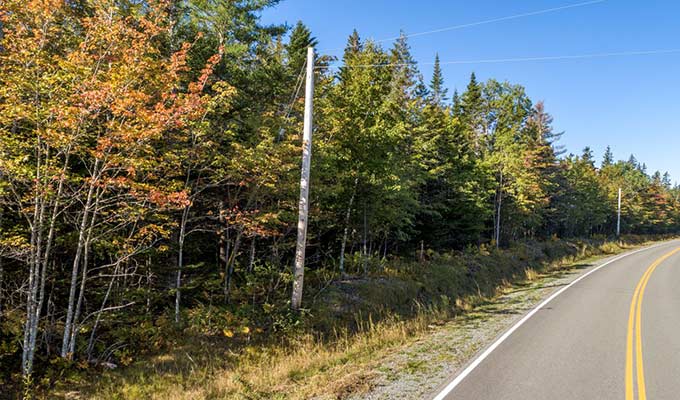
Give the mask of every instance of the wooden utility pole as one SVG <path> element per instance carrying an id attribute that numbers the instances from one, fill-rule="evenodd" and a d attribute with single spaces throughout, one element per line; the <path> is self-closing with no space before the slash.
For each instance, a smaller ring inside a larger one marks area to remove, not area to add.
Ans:
<path id="1" fill-rule="evenodd" d="M 622 190 L 620 187 L 618 190 L 618 203 L 617 222 L 617 227 L 616 234 L 618 238 L 620 235 L 621 215 L 621 206 Z"/>
<path id="2" fill-rule="evenodd" d="M 309 189 L 312 143 L 313 116 L 314 74 L 314 62 L 315 56 L 313 48 L 309 46 L 307 56 L 306 82 L 305 101 L 304 124 L 303 140 L 302 144 L 303 150 L 303 155 L 300 188 L 299 215 L 293 286 L 291 301 L 291 308 L 299 311 L 301 304 L 304 279 L 304 269 L 308 218 L 309 200 Z"/>

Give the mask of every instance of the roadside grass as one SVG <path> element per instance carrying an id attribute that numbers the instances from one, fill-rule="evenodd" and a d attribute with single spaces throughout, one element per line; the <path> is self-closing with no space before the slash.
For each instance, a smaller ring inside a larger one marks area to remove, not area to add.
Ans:
<path id="1" fill-rule="evenodd" d="M 370 389 L 375 360 L 430 329 L 432 323 L 442 323 L 448 315 L 443 311 L 430 308 L 421 312 L 417 317 L 406 320 L 389 319 L 376 323 L 366 322 L 359 332 L 340 331 L 332 340 L 323 340 L 307 335 L 287 343 L 244 347 L 234 352 L 228 345 L 202 341 L 190 342 L 170 353 L 139 361 L 130 367 L 107 373 L 91 384 L 81 382 L 79 392 L 63 388 L 54 394 L 64 398 L 120 399 L 306 399 L 310 398 L 329 399 L 341 398 Z M 417 361 L 411 368 L 422 368 Z"/>
<path id="2" fill-rule="evenodd" d="M 223 337 L 187 336 L 180 345 L 165 353 L 135 361 L 128 367 L 96 374 L 87 374 L 83 379 L 56 387 L 49 397 L 84 399 L 340 399 L 370 391 L 381 368 L 380 361 L 458 317 L 468 323 L 483 323 L 485 314 L 507 312 L 492 300 L 515 291 L 532 290 L 545 279 L 557 278 L 568 271 L 587 267 L 596 259 L 621 252 L 646 243 L 645 238 L 634 237 L 624 241 L 586 241 L 534 243 L 500 252 L 486 249 L 434 257 L 426 263 L 392 266 L 378 276 L 341 282 L 331 287 L 314 301 L 316 312 L 308 329 L 282 337 L 240 342 Z M 413 358 L 403 367 L 416 374 L 428 367 L 421 359 Z"/>

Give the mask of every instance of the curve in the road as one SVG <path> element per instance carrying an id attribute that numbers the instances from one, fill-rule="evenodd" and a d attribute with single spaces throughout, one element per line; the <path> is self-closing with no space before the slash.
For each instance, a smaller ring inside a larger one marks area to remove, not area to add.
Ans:
<path id="1" fill-rule="evenodd" d="M 637 382 L 638 396 L 638 400 L 646 400 L 646 387 L 644 375 L 644 371 L 642 345 L 642 304 L 646 288 L 650 278 L 655 269 L 667 259 L 676 253 L 680 251 L 680 248 L 676 248 L 654 261 L 645 272 L 636 287 L 630 307 L 627 336 L 625 384 L 626 400 L 634 400 L 634 378 L 633 370 L 635 365 Z M 635 346 L 635 352 L 632 351 Z"/>
<path id="2" fill-rule="evenodd" d="M 597 352 L 605 352 L 604 347 L 611 353 L 612 342 L 620 342 L 617 335 L 616 340 L 607 338 L 606 317 L 596 323 L 597 316 L 588 315 L 595 312 L 620 315 L 621 294 L 640 265 L 647 267 L 637 284 L 630 307 L 626 345 L 625 373 L 625 391 L 627 400 L 633 400 L 633 368 L 637 372 L 639 400 L 646 400 L 646 392 L 642 362 L 642 301 L 649 279 L 656 268 L 665 260 L 679 252 L 680 247 L 665 253 L 650 265 L 646 255 L 630 256 L 672 244 L 677 247 L 677 242 L 666 242 L 627 253 L 609 260 L 585 273 L 547 298 L 524 316 L 474 359 L 435 396 L 433 400 L 456 399 L 485 399 L 546 398 L 545 393 L 557 394 L 557 390 L 573 390 L 574 398 L 588 390 L 568 381 L 583 373 L 576 364 L 560 356 L 566 354 L 586 359 L 593 355 L 575 353 L 570 347 L 589 347 Z M 620 268 L 613 268 L 611 275 L 584 282 L 564 300 L 558 301 L 550 307 L 546 306 L 572 287 L 603 268 L 622 260 Z M 516 337 L 510 337 L 541 310 L 550 310 L 567 306 L 566 318 L 572 318 L 570 322 L 554 322 L 561 319 L 554 314 L 542 314 Z M 615 391 L 623 395 L 624 387 L 612 381 L 609 373 L 602 372 L 600 394 L 609 399 Z M 535 329 L 549 329 L 556 332 L 564 332 L 571 329 L 578 338 L 556 338 L 560 334 L 546 334 Z M 581 321 L 589 333 L 573 331 L 578 328 L 579 321 L 572 321 L 578 314 L 586 314 L 588 319 Z M 556 388 L 543 388 L 535 393 L 537 397 L 532 397 L 531 389 L 541 383 L 556 382 Z M 593 343 L 580 343 L 598 333 L 600 337 L 592 339 Z M 500 353 L 493 353 L 506 341 L 512 342 L 505 345 Z M 538 376 L 536 371 L 546 373 L 545 380 Z M 474 371 L 486 360 L 483 369 Z M 604 281 L 609 282 L 605 288 L 599 283 Z M 621 325 L 621 332 L 625 332 L 626 325 Z M 542 368 L 533 364 L 546 364 Z M 510 388 L 505 393 L 500 388 Z M 593 305 L 593 298 L 600 303 Z M 560 369 L 567 371 L 562 376 Z M 620 365 L 625 366 L 622 358 Z"/>

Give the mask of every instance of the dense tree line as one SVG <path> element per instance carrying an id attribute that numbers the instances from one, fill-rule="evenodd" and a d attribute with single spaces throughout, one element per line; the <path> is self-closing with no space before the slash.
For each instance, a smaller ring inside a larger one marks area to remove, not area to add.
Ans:
<path id="1" fill-rule="evenodd" d="M 0 288 L 0 360 L 5 375 L 21 371 L 28 377 L 49 359 L 100 361 L 113 357 L 122 362 L 134 351 L 129 346 L 151 346 L 163 324 L 197 330 L 206 307 L 221 306 L 224 325 L 243 324 L 267 331 L 285 329 L 296 229 L 303 100 L 300 95 L 307 47 L 318 43 L 306 26 L 262 26 L 257 14 L 278 1 L 8 0 L 0 4 Z M 307 261 L 312 280 L 374 273 L 389 257 L 423 257 L 422 250 L 446 251 L 484 244 L 500 246 L 525 238 L 571 237 L 614 233 L 618 188 L 623 190 L 622 228 L 628 233 L 665 233 L 677 230 L 680 216 L 679 189 L 672 186 L 668 174 L 650 173 L 637 160 L 615 161 L 609 148 L 600 165 L 587 147 L 581 155 L 563 155 L 544 104 L 530 100 L 522 86 L 493 80 L 479 82 L 473 73 L 465 92 L 449 94 L 436 56 L 431 82 L 425 83 L 404 36 L 387 49 L 353 32 L 341 59 L 318 56 L 311 209 Z"/>

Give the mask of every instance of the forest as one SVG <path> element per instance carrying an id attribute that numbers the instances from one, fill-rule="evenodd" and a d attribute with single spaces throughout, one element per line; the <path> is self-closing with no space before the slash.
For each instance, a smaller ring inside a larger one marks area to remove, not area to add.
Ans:
<path id="1" fill-rule="evenodd" d="M 313 292 L 338 280 L 381 275 L 390 262 L 419 262 L 433 255 L 475 248 L 505 248 L 517 242 L 612 236 L 616 233 L 618 190 L 622 191 L 621 230 L 627 234 L 670 234 L 680 228 L 680 189 L 666 172 L 651 171 L 631 154 L 618 161 L 609 148 L 601 161 L 587 147 L 577 154 L 566 153 L 544 102 L 529 98 L 522 85 L 492 79 L 479 81 L 473 72 L 464 91 L 447 89 L 438 57 L 433 57 L 432 78 L 427 80 L 412 57 L 406 35 L 385 46 L 351 32 L 341 59 L 318 53 L 315 70 L 315 110 L 305 291 L 300 312 L 290 307 L 297 228 L 304 98 L 304 73 L 307 48 L 321 45 L 302 21 L 293 26 L 261 24 L 260 12 L 279 3 L 275 0 L 5 0 L 0 3 L 0 343 L 0 384 L 32 384 L 58 365 L 113 363 L 123 366 L 138 355 L 161 346 L 166 331 L 232 337 L 237 331 L 275 337 L 304 328 Z"/>

